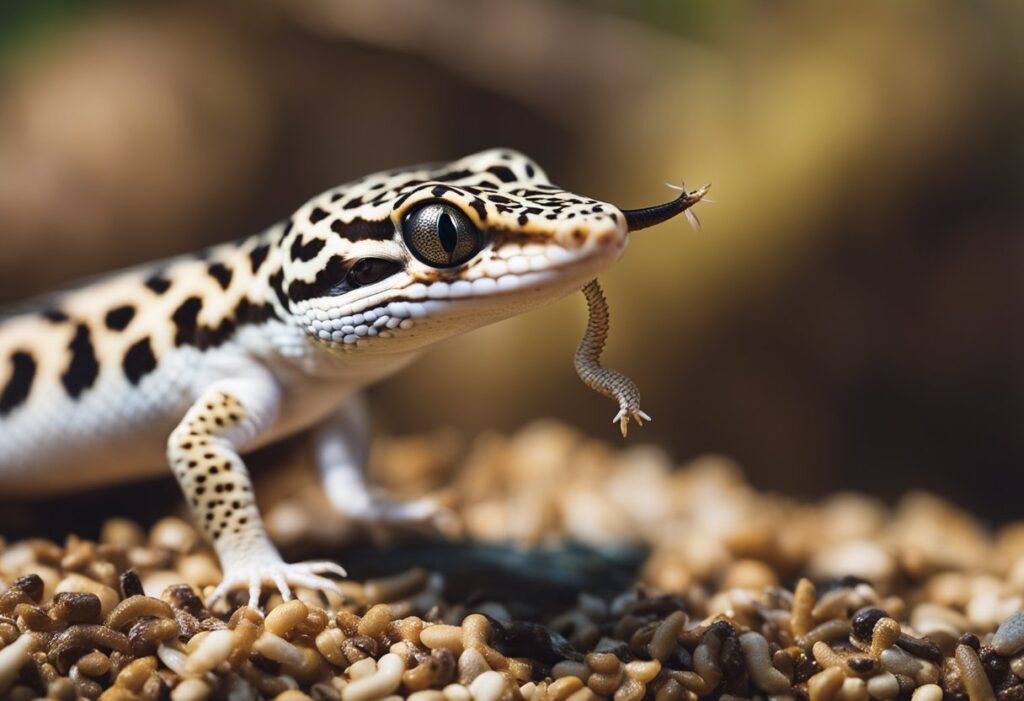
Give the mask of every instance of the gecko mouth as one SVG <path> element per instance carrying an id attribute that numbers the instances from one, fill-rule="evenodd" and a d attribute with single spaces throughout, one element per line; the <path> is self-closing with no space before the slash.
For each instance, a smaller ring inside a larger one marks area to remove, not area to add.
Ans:
<path id="1" fill-rule="evenodd" d="M 311 320 L 308 330 L 322 340 L 352 347 L 359 341 L 374 337 L 389 338 L 401 330 L 408 330 L 421 321 L 425 322 L 463 306 L 468 310 L 502 297 L 523 297 L 522 306 L 530 306 L 528 299 L 541 302 L 554 290 L 565 288 L 566 292 L 577 289 L 622 252 L 626 242 L 624 238 L 615 245 L 593 248 L 582 254 L 571 254 L 540 269 L 515 272 L 508 271 L 497 277 L 483 277 L 472 280 L 435 281 L 428 284 L 416 281 L 394 291 L 398 295 L 387 300 L 370 297 L 328 312 L 326 318 Z"/>

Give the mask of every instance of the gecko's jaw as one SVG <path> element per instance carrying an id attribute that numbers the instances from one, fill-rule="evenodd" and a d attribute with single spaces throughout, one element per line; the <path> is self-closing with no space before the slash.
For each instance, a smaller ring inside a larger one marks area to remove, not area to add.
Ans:
<path id="1" fill-rule="evenodd" d="M 489 323 L 557 299 L 576 290 L 623 254 L 627 241 L 625 231 L 590 239 L 574 250 L 552 244 L 507 245 L 496 249 L 454 278 L 419 279 L 407 273 L 396 276 L 387 288 L 340 306 L 308 310 L 305 326 L 311 335 L 339 350 L 349 351 L 364 348 L 397 349 L 399 337 L 415 337 L 418 345 Z"/>

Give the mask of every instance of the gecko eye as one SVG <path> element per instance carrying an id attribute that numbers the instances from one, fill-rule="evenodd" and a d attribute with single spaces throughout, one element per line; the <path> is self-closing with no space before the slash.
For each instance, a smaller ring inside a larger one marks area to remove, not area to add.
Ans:
<path id="1" fill-rule="evenodd" d="M 406 216 L 403 223 L 403 233 L 406 244 L 410 251 L 418 260 L 433 267 L 442 268 L 454 267 L 463 264 L 479 252 L 483 246 L 483 238 L 479 231 L 465 214 L 456 207 L 445 203 L 433 202 L 414 209 Z"/>
<path id="2" fill-rule="evenodd" d="M 401 269 L 401 264 L 395 261 L 376 258 L 364 258 L 357 261 L 349 271 L 346 277 L 346 281 L 351 288 L 355 288 L 370 285 L 393 275 Z"/>

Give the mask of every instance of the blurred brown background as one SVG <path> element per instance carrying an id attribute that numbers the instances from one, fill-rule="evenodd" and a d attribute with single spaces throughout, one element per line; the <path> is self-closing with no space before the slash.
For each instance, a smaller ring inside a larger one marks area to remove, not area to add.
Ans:
<path id="1" fill-rule="evenodd" d="M 698 208 L 705 228 L 693 233 L 681 219 L 635 236 L 625 260 L 603 278 L 614 313 L 607 363 L 629 373 L 644 391 L 644 408 L 657 419 L 628 440 L 659 442 L 681 461 L 709 451 L 734 456 L 758 486 L 807 497 L 838 488 L 856 488 L 891 498 L 914 486 L 934 489 L 996 521 L 1021 515 L 1024 460 L 1024 237 L 1024 3 L 862 2 L 851 4 L 581 0 L 295 0 L 158 2 L 42 0 L 0 4 L 0 303 L 12 302 L 80 277 L 256 232 L 325 188 L 375 170 L 506 145 L 531 153 L 560 185 L 630 208 L 670 197 L 663 182 L 712 183 L 715 203 Z M 485 429 L 511 430 L 538 416 L 555 416 L 614 441 L 613 406 L 579 384 L 571 356 L 584 324 L 584 302 L 578 297 L 448 343 L 371 393 L 380 429 L 405 434 L 452 426 L 468 438 Z"/>

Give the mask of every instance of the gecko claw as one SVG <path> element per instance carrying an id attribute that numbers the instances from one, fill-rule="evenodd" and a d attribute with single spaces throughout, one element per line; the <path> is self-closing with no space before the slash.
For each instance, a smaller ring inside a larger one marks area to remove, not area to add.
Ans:
<path id="1" fill-rule="evenodd" d="M 288 601 L 292 599 L 292 591 L 283 575 L 278 572 L 273 575 L 273 582 L 281 594 L 284 601 Z M 250 599 L 251 597 L 251 591 L 250 593 Z"/>
<path id="2" fill-rule="evenodd" d="M 248 589 L 248 606 L 258 609 L 261 590 L 265 583 L 271 583 L 281 594 L 286 602 L 294 597 L 292 587 L 303 587 L 315 590 L 330 591 L 341 596 L 342 593 L 336 582 L 321 575 L 321 573 L 346 577 L 345 569 L 333 562 L 323 561 L 314 561 L 288 564 L 282 561 L 272 562 L 259 562 L 227 569 L 222 582 L 217 586 L 206 602 L 209 607 L 233 591 L 240 589 Z"/>
<path id="3" fill-rule="evenodd" d="M 292 566 L 298 569 L 313 574 L 325 573 L 334 574 L 340 577 L 344 578 L 348 576 L 347 571 L 341 566 L 336 563 L 329 561 L 306 561 L 308 562 L 297 563 Z"/>

